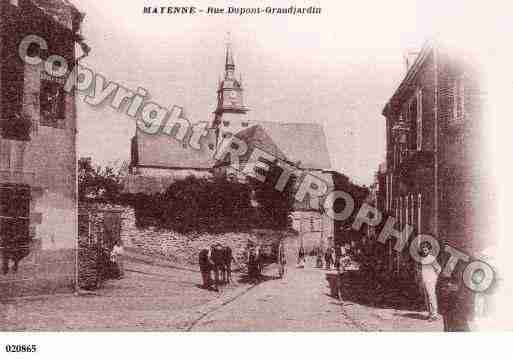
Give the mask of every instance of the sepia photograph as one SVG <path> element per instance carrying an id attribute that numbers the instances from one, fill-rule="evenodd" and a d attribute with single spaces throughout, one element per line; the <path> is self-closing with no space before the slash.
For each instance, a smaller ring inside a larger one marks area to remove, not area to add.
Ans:
<path id="1" fill-rule="evenodd" d="M 0 331 L 4 333 L 79 332 L 345 332 L 463 332 L 512 330 L 508 292 L 505 287 L 506 270 L 499 264 L 507 250 L 499 212 L 501 193 L 496 163 L 503 165 L 510 159 L 494 160 L 497 151 L 493 89 L 497 38 L 489 35 L 501 9 L 417 1 L 380 2 L 194 1 L 1 0 L 0 5 Z M 2 340 L 2 353 L 28 354 L 39 350 L 32 340 Z"/>

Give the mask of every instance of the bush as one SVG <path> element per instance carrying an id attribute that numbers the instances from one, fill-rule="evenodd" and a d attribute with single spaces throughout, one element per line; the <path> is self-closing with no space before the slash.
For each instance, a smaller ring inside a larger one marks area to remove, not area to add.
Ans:
<path id="1" fill-rule="evenodd" d="M 278 192 L 271 185 L 272 177 L 265 184 L 255 181 L 244 183 L 233 181 L 223 176 L 208 179 L 192 177 L 176 181 L 169 186 L 165 193 L 154 195 L 146 195 L 140 194 L 132 196 L 131 203 L 135 210 L 136 218 L 136 224 L 141 227 L 153 225 L 159 228 L 168 229 L 183 233 L 195 232 L 200 233 L 206 232 L 213 233 L 246 231 L 257 228 L 288 229 L 289 223 L 289 215 L 292 208 L 292 197 L 289 190 Z"/>

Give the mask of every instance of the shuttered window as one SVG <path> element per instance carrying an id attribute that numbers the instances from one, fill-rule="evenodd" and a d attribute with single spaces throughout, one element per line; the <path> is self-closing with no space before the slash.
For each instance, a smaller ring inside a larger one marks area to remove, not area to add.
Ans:
<path id="1" fill-rule="evenodd" d="M 465 100 L 465 91 L 464 78 L 462 74 L 454 81 L 453 90 L 453 118 L 455 122 L 459 122 L 464 120 Z"/>
<path id="2" fill-rule="evenodd" d="M 417 133 L 416 140 L 417 150 L 420 151 L 422 150 L 423 135 L 422 114 L 422 90 L 418 89 L 416 93 L 416 101 L 417 105 L 416 112 L 416 123 L 417 121 L 416 127 Z"/>

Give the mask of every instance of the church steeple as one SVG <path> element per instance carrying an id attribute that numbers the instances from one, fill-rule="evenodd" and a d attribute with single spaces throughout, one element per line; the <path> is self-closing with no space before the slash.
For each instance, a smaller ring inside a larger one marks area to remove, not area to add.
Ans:
<path id="1" fill-rule="evenodd" d="M 248 109 L 244 106 L 243 97 L 243 90 L 241 82 L 236 79 L 235 74 L 235 65 L 231 43 L 228 32 L 227 37 L 225 59 L 225 70 L 224 79 L 219 84 L 217 92 L 218 103 L 215 112 L 219 117 L 224 113 L 246 113 Z"/>
<path id="2" fill-rule="evenodd" d="M 235 69 L 235 65 L 232 52 L 230 38 L 230 33 L 228 33 L 227 36 L 226 48 L 225 67 L 225 79 L 233 79 Z"/>
<path id="3" fill-rule="evenodd" d="M 214 112 L 215 114 L 213 126 L 216 130 L 218 139 L 222 134 L 222 132 L 231 130 L 230 125 L 230 118 L 240 118 L 241 115 L 243 118 L 249 109 L 244 105 L 243 96 L 242 77 L 240 81 L 235 77 L 235 64 L 232 47 L 228 32 L 227 36 L 225 58 L 225 71 L 224 78 L 219 83 L 217 91 L 217 106 Z"/>
<path id="4" fill-rule="evenodd" d="M 226 55 L 225 70 L 230 70 L 228 69 L 234 70 L 235 68 L 231 46 L 231 44 L 229 43 L 227 43 L 226 51 Z"/>

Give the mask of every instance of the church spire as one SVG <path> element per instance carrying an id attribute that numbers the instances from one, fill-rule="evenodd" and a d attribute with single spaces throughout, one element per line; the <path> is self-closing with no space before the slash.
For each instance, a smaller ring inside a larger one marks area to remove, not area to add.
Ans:
<path id="1" fill-rule="evenodd" d="M 231 45 L 230 32 L 227 33 L 226 48 L 225 69 L 226 74 L 226 78 L 230 78 L 233 74 L 234 73 L 235 67 L 232 50 Z"/>
<path id="2" fill-rule="evenodd" d="M 225 68 L 226 70 L 231 69 L 233 70 L 235 67 L 231 46 L 231 44 L 229 43 L 227 44 L 226 53 L 226 59 Z"/>

